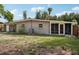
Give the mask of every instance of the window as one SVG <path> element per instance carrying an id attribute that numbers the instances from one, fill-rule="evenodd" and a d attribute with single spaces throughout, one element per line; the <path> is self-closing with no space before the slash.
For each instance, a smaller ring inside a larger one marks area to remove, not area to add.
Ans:
<path id="1" fill-rule="evenodd" d="M 39 24 L 39 28 L 42 28 L 43 26 L 43 24 Z"/>
<path id="2" fill-rule="evenodd" d="M 25 24 L 23 24 L 22 23 L 21 28 L 25 28 Z"/>

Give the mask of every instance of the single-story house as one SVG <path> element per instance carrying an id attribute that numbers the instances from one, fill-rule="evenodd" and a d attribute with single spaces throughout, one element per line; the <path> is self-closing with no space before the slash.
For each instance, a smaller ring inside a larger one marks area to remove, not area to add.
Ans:
<path id="1" fill-rule="evenodd" d="M 0 22 L 0 32 L 3 32 L 4 30 L 4 23 Z"/>
<path id="2" fill-rule="evenodd" d="M 20 29 L 24 29 L 22 30 L 26 33 L 33 34 L 31 33 L 42 34 L 48 34 L 49 35 L 54 34 L 63 35 L 67 34 L 68 35 L 72 35 L 73 33 L 73 26 L 77 24 L 77 22 L 72 21 L 74 22 L 63 21 L 51 20 L 47 20 L 33 19 L 26 19 L 24 20 L 17 21 L 15 22 L 16 24 L 16 32 L 18 33 Z M 7 27 L 8 27 L 8 26 L 7 25 Z"/>
<path id="3" fill-rule="evenodd" d="M 15 32 L 16 30 L 16 26 L 15 22 L 7 22 L 5 25 L 7 33 L 8 32 Z"/>

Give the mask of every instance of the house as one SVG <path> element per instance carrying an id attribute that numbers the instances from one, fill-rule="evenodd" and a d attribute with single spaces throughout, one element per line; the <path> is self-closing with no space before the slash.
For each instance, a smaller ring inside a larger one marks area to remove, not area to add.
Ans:
<path id="1" fill-rule="evenodd" d="M 16 26 L 15 22 L 7 22 L 5 26 L 6 28 L 6 32 L 15 32 L 16 30 Z"/>
<path id="2" fill-rule="evenodd" d="M 25 31 L 23 32 L 30 34 L 34 33 L 37 34 L 46 34 L 50 35 L 53 34 L 64 35 L 68 34 L 66 35 L 72 35 L 73 33 L 73 26 L 78 23 L 73 21 L 74 22 L 63 21 L 51 20 L 47 20 L 33 19 L 25 19 L 27 20 L 22 20 L 14 22 L 16 23 L 16 32 L 18 33 L 20 29 L 24 29 L 21 31 Z"/>
<path id="3" fill-rule="evenodd" d="M 4 23 L 0 22 L 0 32 L 3 32 L 4 30 Z"/>

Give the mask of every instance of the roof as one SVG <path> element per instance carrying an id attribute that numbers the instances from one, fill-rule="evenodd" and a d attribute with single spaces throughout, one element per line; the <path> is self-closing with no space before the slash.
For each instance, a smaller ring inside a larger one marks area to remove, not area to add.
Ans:
<path id="1" fill-rule="evenodd" d="M 64 21 L 52 20 L 48 20 L 36 19 L 23 19 L 15 21 L 15 23 L 18 23 L 30 21 L 38 21 L 49 22 L 53 22 L 51 23 L 56 22 L 62 22 L 69 23 L 73 23 L 68 21 Z"/>
<path id="2" fill-rule="evenodd" d="M 28 21 L 48 21 L 50 20 L 46 20 L 36 19 L 23 19 L 15 21 L 16 22 Z"/>

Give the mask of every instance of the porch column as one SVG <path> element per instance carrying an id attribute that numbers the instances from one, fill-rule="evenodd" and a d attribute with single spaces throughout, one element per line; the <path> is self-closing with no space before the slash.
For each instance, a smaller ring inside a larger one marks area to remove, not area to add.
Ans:
<path id="1" fill-rule="evenodd" d="M 51 21 L 49 26 L 50 28 L 50 30 L 49 31 L 51 36 Z"/>
<path id="2" fill-rule="evenodd" d="M 9 32 L 9 25 L 7 23 L 6 28 L 6 32 Z"/>
<path id="3" fill-rule="evenodd" d="M 58 25 L 58 33 L 60 36 L 60 22 Z"/>
<path id="4" fill-rule="evenodd" d="M 63 35 L 65 35 L 65 24 L 63 24 Z"/>
<path id="5" fill-rule="evenodd" d="M 73 25 L 71 23 L 71 35 L 73 35 Z"/>

